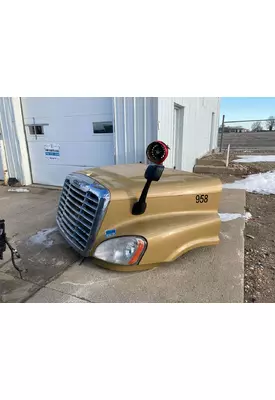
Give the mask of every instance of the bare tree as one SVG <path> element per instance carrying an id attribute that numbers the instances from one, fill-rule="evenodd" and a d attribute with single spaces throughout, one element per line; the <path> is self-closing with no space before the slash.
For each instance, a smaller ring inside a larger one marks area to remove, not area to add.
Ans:
<path id="1" fill-rule="evenodd" d="M 266 121 L 266 128 L 270 131 L 272 131 L 275 126 L 275 118 L 274 116 L 270 116 L 268 121 Z"/>
<path id="2" fill-rule="evenodd" d="M 254 122 L 251 127 L 251 131 L 256 132 L 262 131 L 263 129 L 262 125 L 260 121 L 256 122 Z"/>

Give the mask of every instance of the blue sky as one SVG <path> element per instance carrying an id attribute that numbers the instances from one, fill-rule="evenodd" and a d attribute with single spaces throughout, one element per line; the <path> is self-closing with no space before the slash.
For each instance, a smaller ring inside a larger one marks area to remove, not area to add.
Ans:
<path id="1" fill-rule="evenodd" d="M 225 114 L 225 120 L 232 120 L 255 119 L 266 119 L 270 116 L 275 114 L 275 97 L 221 97 L 220 118 L 220 124 L 222 119 L 222 115 Z M 234 125 L 241 125 L 250 127 L 251 123 L 242 123 Z"/>

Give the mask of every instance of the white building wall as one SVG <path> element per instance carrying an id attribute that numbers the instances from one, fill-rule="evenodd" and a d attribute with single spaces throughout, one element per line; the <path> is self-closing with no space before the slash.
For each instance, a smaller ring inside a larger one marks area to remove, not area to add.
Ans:
<path id="1" fill-rule="evenodd" d="M 7 156 L 8 168 L 10 177 L 15 177 L 24 184 L 29 184 L 31 181 L 24 144 L 25 136 L 23 124 L 40 123 L 46 123 L 45 130 L 45 136 L 35 137 L 29 134 L 26 128 L 26 134 L 32 167 L 33 182 L 56 185 L 62 185 L 66 175 L 75 170 L 88 167 L 139 162 L 146 162 L 146 148 L 149 143 L 157 139 L 162 140 L 170 146 L 171 150 L 166 163 L 166 167 L 173 167 L 175 147 L 174 138 L 174 104 L 183 107 L 183 148 L 181 160 L 181 169 L 192 171 L 197 158 L 210 151 L 212 113 L 215 113 L 214 136 L 212 142 L 212 148 L 216 148 L 219 117 L 219 98 L 152 98 L 121 98 L 110 98 L 21 98 L 24 118 L 20 114 L 18 98 L 0 98 L 0 115 Z M 114 134 L 108 135 L 93 135 L 92 123 L 100 121 L 114 121 Z M 60 151 L 60 159 L 56 160 L 45 159 L 44 148 L 45 143 L 57 143 L 61 146 Z"/>
<path id="2" fill-rule="evenodd" d="M 38 136 L 30 135 L 27 127 L 26 133 L 32 169 L 33 183 L 37 183 L 49 185 L 63 185 L 66 175 L 74 171 L 87 168 L 114 164 L 114 148 L 113 133 L 96 134 L 93 130 L 93 122 L 113 122 L 113 111 L 112 98 L 80 97 L 61 97 L 22 97 L 22 103 L 24 122 L 25 125 L 36 123 L 37 124 L 48 124 L 44 126 L 44 135 Z M 45 155 L 45 146 L 56 145 L 60 150 L 60 156 L 51 159 Z"/>
<path id="3" fill-rule="evenodd" d="M 22 161 L 23 157 L 20 146 L 14 112 L 13 102 L 11 97 L 0 97 L 0 116 L 2 131 L 2 135 L 5 146 L 6 158 L 8 170 L 8 176 L 11 178 L 15 178 L 24 183 L 25 179 L 22 165 Z"/>
<path id="4" fill-rule="evenodd" d="M 135 163 L 141 162 L 146 163 L 146 149 L 149 143 L 157 139 L 157 110 L 158 102 L 157 98 L 133 97 L 124 98 L 122 97 L 115 97 L 113 101 L 114 106 L 115 140 L 116 164 Z"/>
<path id="5" fill-rule="evenodd" d="M 3 163 L 2 153 L 4 150 L 3 145 L 3 141 L 1 136 L 1 132 L 0 135 L 0 180 L 4 180 L 4 176 Z"/>
<path id="6" fill-rule="evenodd" d="M 212 149 L 217 148 L 217 139 L 219 119 L 219 111 L 220 103 L 219 98 L 204 97 L 167 97 L 165 98 L 158 98 L 158 113 L 159 129 L 158 138 L 163 141 L 171 147 L 171 151 L 166 163 L 166 167 L 173 167 L 174 136 L 173 129 L 173 116 L 175 104 L 184 107 L 183 114 L 183 141 L 182 162 L 181 169 L 192 172 L 197 158 L 201 157 L 210 150 L 211 136 L 211 128 L 212 112 L 215 112 L 214 133 Z"/>
<path id="7" fill-rule="evenodd" d="M 4 149 L 4 145 L 2 133 L 1 124 L 1 118 L 0 121 L 0 180 L 4 180 L 4 164 L 3 155 L 5 150 Z"/>
<path id="8" fill-rule="evenodd" d="M 146 147 L 152 141 L 157 139 L 157 98 L 39 98 L 21 97 L 22 111 L 21 121 L 15 121 L 13 103 L 20 98 L 1 98 L 3 111 L 2 115 L 5 134 L 5 141 L 8 147 L 9 173 L 24 184 L 37 183 L 52 185 L 62 185 L 67 174 L 78 169 L 97 166 L 139 162 L 146 162 Z M 22 170 L 21 155 L 17 152 L 22 144 L 18 138 L 18 126 L 26 125 L 25 133 L 32 176 L 31 181 L 26 181 Z M 114 134 L 108 135 L 93 135 L 92 123 L 100 121 L 114 121 Z M 60 145 L 60 158 L 53 160 L 47 159 L 45 155 L 44 146 L 50 143 Z M 43 127 L 45 135 L 30 136 L 27 124 L 47 124 Z"/>

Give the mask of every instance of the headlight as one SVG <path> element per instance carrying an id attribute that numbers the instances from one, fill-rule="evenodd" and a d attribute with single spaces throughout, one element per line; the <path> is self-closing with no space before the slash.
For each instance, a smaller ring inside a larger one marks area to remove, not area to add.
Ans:
<path id="1" fill-rule="evenodd" d="M 119 237 L 107 240 L 103 242 L 97 247 L 93 256 L 96 258 L 109 262 L 117 264 L 126 265 L 132 265 L 137 264 L 140 260 L 146 249 L 147 243 L 145 239 L 139 237 L 129 236 Z"/>

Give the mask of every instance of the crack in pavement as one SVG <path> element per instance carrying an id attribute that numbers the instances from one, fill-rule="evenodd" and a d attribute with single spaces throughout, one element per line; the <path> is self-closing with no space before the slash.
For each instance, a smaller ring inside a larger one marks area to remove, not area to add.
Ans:
<path id="1" fill-rule="evenodd" d="M 85 298 L 70 293 L 70 294 L 67 293 L 62 291 L 55 288 L 51 288 L 44 286 L 42 286 L 35 292 L 26 299 L 24 299 L 24 303 L 36 295 L 41 289 L 45 289 L 52 290 L 59 293 L 64 295 L 73 297 L 77 299 L 82 300 L 86 302 L 92 303 L 91 301 Z"/>

